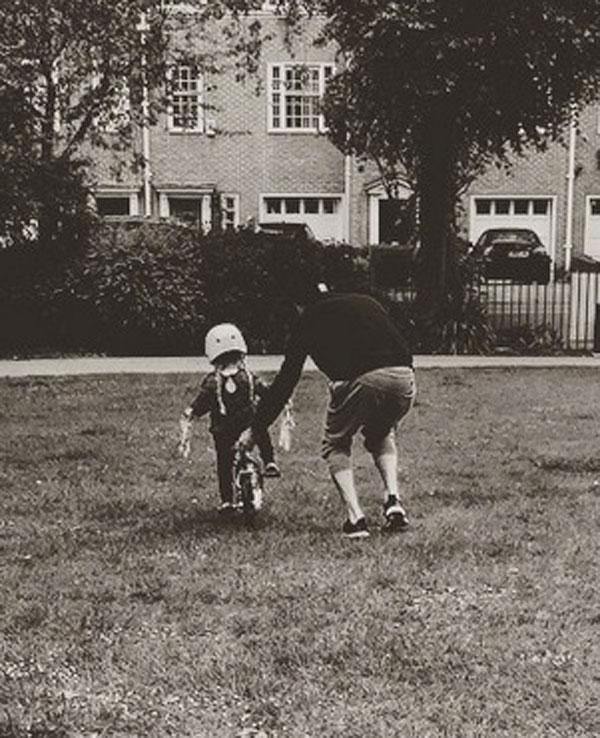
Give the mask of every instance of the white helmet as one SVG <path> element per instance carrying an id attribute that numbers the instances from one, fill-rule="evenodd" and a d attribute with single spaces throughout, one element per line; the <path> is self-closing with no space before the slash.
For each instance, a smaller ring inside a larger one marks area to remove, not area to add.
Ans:
<path id="1" fill-rule="evenodd" d="M 228 323 L 225 323 L 216 325 L 210 329 L 206 335 L 205 342 L 205 353 L 209 361 L 212 363 L 220 356 L 231 351 L 238 351 L 244 354 L 247 354 L 247 346 L 241 331 L 234 324 Z"/>

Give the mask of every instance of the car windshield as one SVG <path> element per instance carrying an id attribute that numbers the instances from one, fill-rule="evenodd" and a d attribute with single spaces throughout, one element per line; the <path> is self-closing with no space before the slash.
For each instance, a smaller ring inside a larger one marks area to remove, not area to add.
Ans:
<path id="1" fill-rule="evenodd" d="M 511 242 L 518 243 L 537 244 L 538 240 L 537 235 L 532 231 L 515 229 L 517 230 L 501 230 L 488 232 L 487 240 L 488 244 L 503 243 Z"/>

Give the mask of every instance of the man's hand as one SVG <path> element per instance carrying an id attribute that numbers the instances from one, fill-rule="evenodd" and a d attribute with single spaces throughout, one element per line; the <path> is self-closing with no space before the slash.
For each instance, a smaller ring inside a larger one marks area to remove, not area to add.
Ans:
<path id="1" fill-rule="evenodd" d="M 255 441 L 253 433 L 251 428 L 247 428 L 249 429 L 244 430 L 238 439 L 238 443 L 243 449 L 250 450 L 255 446 Z"/>

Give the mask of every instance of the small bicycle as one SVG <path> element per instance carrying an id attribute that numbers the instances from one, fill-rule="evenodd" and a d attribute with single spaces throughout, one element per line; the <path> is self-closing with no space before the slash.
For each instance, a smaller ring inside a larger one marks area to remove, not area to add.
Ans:
<path id="1" fill-rule="evenodd" d="M 262 464 L 249 450 L 236 443 L 233 465 L 234 495 L 234 507 L 242 512 L 247 519 L 252 519 L 262 509 L 264 488 Z"/>

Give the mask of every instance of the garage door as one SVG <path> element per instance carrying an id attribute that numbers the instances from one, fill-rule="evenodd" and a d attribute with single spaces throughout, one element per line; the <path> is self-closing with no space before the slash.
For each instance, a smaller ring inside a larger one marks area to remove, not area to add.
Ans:
<path id="1" fill-rule="evenodd" d="M 261 197 L 261 207 L 260 222 L 277 222 L 304 223 L 308 225 L 319 240 L 326 241 L 343 241 L 343 219 L 342 196 L 309 195 L 301 196 L 285 196 L 269 195 Z"/>
<path id="2" fill-rule="evenodd" d="M 554 251 L 552 233 L 552 198 L 503 197 L 499 198 L 475 197 L 471 212 L 471 218 L 469 238 L 474 243 L 484 231 L 491 228 L 518 227 L 534 230 L 548 251 L 552 255 Z"/>

